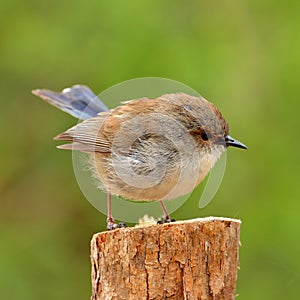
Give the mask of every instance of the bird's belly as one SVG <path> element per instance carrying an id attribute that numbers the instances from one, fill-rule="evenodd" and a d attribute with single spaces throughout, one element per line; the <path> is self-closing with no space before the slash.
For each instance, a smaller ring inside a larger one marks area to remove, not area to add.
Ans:
<path id="1" fill-rule="evenodd" d="M 186 162 L 184 166 L 180 165 L 167 168 L 165 172 L 152 174 L 152 175 L 141 176 L 133 173 L 129 165 L 128 169 L 123 168 L 119 169 L 112 161 L 110 154 L 96 153 L 91 154 L 91 164 L 94 172 L 94 176 L 98 179 L 100 188 L 126 199 L 137 201 L 171 200 L 191 192 L 205 177 L 211 168 L 212 165 L 208 159 L 201 162 L 190 161 Z"/>

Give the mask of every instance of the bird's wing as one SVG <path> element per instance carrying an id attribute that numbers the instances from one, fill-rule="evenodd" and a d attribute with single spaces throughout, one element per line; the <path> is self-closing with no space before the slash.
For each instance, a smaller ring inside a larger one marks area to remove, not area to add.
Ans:
<path id="1" fill-rule="evenodd" d="M 151 132 L 155 131 L 155 127 L 168 127 L 166 121 L 174 117 L 178 117 L 178 110 L 181 106 L 175 105 L 171 110 L 172 102 L 162 101 L 160 99 L 142 98 L 129 101 L 107 112 L 101 112 L 95 117 L 85 120 L 77 125 L 58 135 L 55 139 L 73 142 L 71 144 L 63 145 L 57 147 L 62 149 L 79 150 L 85 152 L 102 152 L 107 153 L 115 151 L 121 152 L 126 151 L 135 140 L 137 138 Z M 169 116 L 166 120 L 160 116 L 167 113 L 168 111 Z"/>
<path id="2" fill-rule="evenodd" d="M 73 143 L 57 146 L 61 149 L 74 150 L 79 150 L 85 152 L 110 152 L 110 142 L 108 138 L 106 138 L 104 129 L 106 120 L 109 116 L 109 112 L 105 113 L 101 113 L 95 117 L 86 120 L 82 122 L 62 133 L 55 137 L 54 139 L 72 142 Z"/>

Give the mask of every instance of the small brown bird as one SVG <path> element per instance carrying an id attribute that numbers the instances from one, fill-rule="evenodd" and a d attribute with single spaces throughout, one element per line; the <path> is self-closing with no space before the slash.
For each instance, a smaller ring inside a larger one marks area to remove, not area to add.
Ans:
<path id="1" fill-rule="evenodd" d="M 108 195 L 107 229 L 123 227 L 124 223 L 116 224 L 111 214 L 111 195 L 118 195 L 126 199 L 138 201 L 160 201 L 164 214 L 164 222 L 170 222 L 171 220 L 163 201 L 176 198 L 192 191 L 205 177 L 223 152 L 230 146 L 247 149 L 244 144 L 230 137 L 228 125 L 219 110 L 211 103 L 201 97 L 195 97 L 182 93 L 166 94 L 156 98 L 142 98 L 124 102 L 119 106 L 110 110 L 100 101 L 88 87 L 81 85 L 76 85 L 57 93 L 49 90 L 39 89 L 31 92 L 54 106 L 84 121 L 58 135 L 55 139 L 67 141 L 72 143 L 57 146 L 62 149 L 77 150 L 90 153 L 90 163 L 95 176 L 99 180 L 101 188 L 107 191 Z"/>

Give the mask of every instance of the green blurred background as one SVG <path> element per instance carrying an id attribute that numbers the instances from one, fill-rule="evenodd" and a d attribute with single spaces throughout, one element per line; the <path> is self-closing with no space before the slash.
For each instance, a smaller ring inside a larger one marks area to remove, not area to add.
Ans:
<path id="1" fill-rule="evenodd" d="M 197 196 L 192 199 L 172 215 L 177 219 L 213 215 L 239 218 L 243 221 L 241 230 L 240 267 L 237 289 L 240 299 L 296 299 L 300 292 L 300 242 L 299 145 L 299 131 L 300 1 L 160 1 L 156 0 L 132 1 L 14 1 L 1 1 L 0 60 L 1 75 L 0 88 L 1 105 L 0 116 L 1 155 L 0 170 L 0 299 L 88 299 L 90 295 L 90 277 L 89 244 L 92 234 L 104 229 L 105 217 L 90 205 L 81 193 L 73 174 L 71 152 L 56 150 L 52 137 L 76 123 L 74 119 L 31 95 L 30 90 L 36 88 L 49 88 L 58 90 L 77 83 L 88 84 L 97 94 L 112 85 L 135 77 L 154 76 L 170 78 L 185 83 L 216 104 L 230 123 L 232 135 L 248 145 L 249 151 L 229 150 L 225 177 L 215 199 L 201 211 L 197 206 Z"/>

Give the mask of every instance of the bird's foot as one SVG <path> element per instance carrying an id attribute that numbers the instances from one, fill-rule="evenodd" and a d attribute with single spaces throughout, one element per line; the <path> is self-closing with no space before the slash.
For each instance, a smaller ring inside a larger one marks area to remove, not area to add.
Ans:
<path id="1" fill-rule="evenodd" d="M 127 226 L 127 224 L 123 222 L 121 222 L 117 224 L 118 227 L 116 228 L 126 228 Z"/>
<path id="2" fill-rule="evenodd" d="M 113 220 L 107 220 L 107 230 L 112 230 L 120 228 L 124 228 L 127 227 L 126 223 L 123 222 L 117 223 Z"/>
<path id="3" fill-rule="evenodd" d="M 158 223 L 156 224 L 161 224 L 175 222 L 177 221 L 174 219 L 169 218 L 165 218 L 156 222 Z"/>

